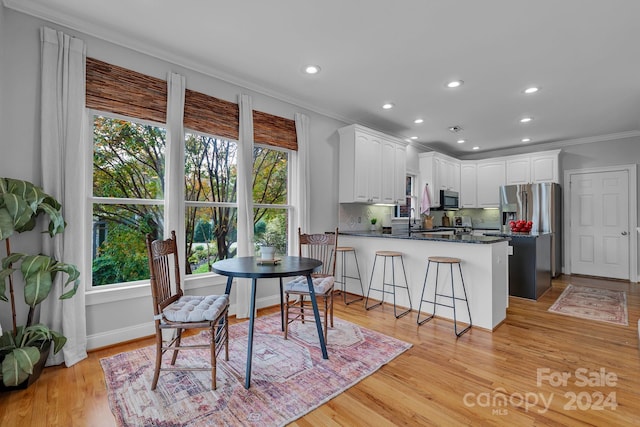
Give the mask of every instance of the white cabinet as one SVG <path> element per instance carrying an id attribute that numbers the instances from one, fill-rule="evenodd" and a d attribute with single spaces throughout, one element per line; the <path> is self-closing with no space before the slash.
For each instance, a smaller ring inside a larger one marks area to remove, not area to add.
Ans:
<path id="1" fill-rule="evenodd" d="M 515 156 L 506 158 L 506 185 L 519 184 L 525 184 L 530 182 L 531 161 L 530 156 L 526 155 L 524 156 Z"/>
<path id="2" fill-rule="evenodd" d="M 516 156 L 505 157 L 506 163 L 506 185 L 547 182 L 559 182 L 559 156 L 560 150 L 548 151 Z"/>
<path id="3" fill-rule="evenodd" d="M 404 192 L 396 193 L 400 188 L 401 184 L 396 183 L 398 175 L 395 170 L 401 164 L 406 166 L 405 143 L 391 137 L 358 125 L 351 125 L 338 130 L 340 136 L 339 183 L 339 203 L 396 203 L 396 199 L 404 199 Z M 396 156 L 402 150 L 402 157 L 396 161 Z M 404 169 L 401 183 L 404 183 Z"/>
<path id="4" fill-rule="evenodd" d="M 505 184 L 505 171 L 506 165 L 504 160 L 490 159 L 477 162 L 477 207 L 499 207 L 499 187 Z"/>
<path id="5" fill-rule="evenodd" d="M 559 158 L 560 150 L 543 152 L 530 154 L 531 166 L 531 183 L 550 182 L 554 182 L 559 183 Z"/>
<path id="6" fill-rule="evenodd" d="M 477 165 L 476 161 L 462 161 L 460 167 L 460 208 L 477 208 Z"/>
<path id="7" fill-rule="evenodd" d="M 460 161 L 451 157 L 435 152 L 419 153 L 419 164 L 421 180 L 421 185 L 429 184 L 431 207 L 439 207 L 440 203 L 439 198 L 440 190 L 446 190 L 460 192 Z"/>
<path id="8" fill-rule="evenodd" d="M 395 150 L 395 167 L 394 169 L 395 173 L 394 184 L 395 186 L 394 191 L 395 203 L 402 205 L 406 205 L 406 186 L 407 164 L 407 158 L 406 147 L 404 144 L 396 143 Z"/>

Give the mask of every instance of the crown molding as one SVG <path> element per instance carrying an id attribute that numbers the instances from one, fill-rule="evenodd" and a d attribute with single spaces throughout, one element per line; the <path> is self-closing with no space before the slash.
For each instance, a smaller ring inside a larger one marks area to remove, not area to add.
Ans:
<path id="1" fill-rule="evenodd" d="M 91 26 L 88 22 L 74 19 L 42 3 L 35 4 L 31 2 L 24 2 L 20 0 L 3 0 L 3 4 L 8 8 L 67 28 L 88 35 L 169 63 L 174 64 L 199 73 L 278 100 L 325 116 L 342 122 L 346 124 L 353 123 L 351 119 L 323 109 L 297 98 L 274 91 L 250 81 L 246 80 L 213 67 L 206 66 L 183 56 L 175 52 L 171 52 L 153 45 L 128 38 L 122 34 L 96 26 Z"/>
<path id="2" fill-rule="evenodd" d="M 463 160 L 476 160 L 499 156 L 523 154 L 554 149 L 561 149 L 564 147 L 624 139 L 640 137 L 640 130 L 622 132 L 596 136 L 585 137 L 566 140 L 551 141 L 542 143 L 508 147 L 501 149 L 493 150 L 475 154 L 471 154 L 457 157 Z"/>

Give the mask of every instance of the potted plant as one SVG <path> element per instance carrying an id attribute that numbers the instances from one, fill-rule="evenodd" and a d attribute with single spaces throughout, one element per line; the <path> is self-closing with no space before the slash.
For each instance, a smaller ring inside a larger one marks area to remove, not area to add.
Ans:
<path id="1" fill-rule="evenodd" d="M 376 219 L 375 217 L 370 219 L 371 226 L 370 229 L 372 231 L 376 231 L 376 229 L 377 217 Z"/>
<path id="2" fill-rule="evenodd" d="M 29 182 L 7 178 L 0 178 L 0 241 L 5 241 L 6 257 L 1 260 L 0 281 L 0 300 L 10 303 L 12 318 L 12 329 L 6 328 L 0 337 L 0 376 L 4 385 L 10 387 L 33 382 L 34 368 L 40 361 L 43 366 L 52 344 L 55 353 L 61 350 L 67 339 L 61 334 L 42 324 L 33 324 L 36 307 L 49 296 L 56 274 L 62 272 L 68 276 L 62 287 L 72 286 L 59 299 L 71 298 L 76 292 L 79 285 L 79 272 L 76 266 L 60 262 L 49 256 L 39 254 L 35 255 L 12 252 L 10 238 L 19 233 L 35 230 L 38 216 L 43 214 L 49 217 L 48 233 L 50 237 L 63 232 L 66 225 L 62 216 L 60 203 L 41 189 Z M 22 276 L 24 287 L 24 301 L 28 308 L 26 323 L 18 326 L 16 309 L 14 276 Z M 6 295 L 8 281 L 9 299 Z M 20 274 L 13 275 L 18 269 Z"/>
<path id="3" fill-rule="evenodd" d="M 263 234 L 256 238 L 256 242 L 260 248 L 261 259 L 266 260 L 271 260 L 275 258 L 276 249 L 280 242 L 280 236 L 275 232 L 271 230 L 266 230 Z"/>

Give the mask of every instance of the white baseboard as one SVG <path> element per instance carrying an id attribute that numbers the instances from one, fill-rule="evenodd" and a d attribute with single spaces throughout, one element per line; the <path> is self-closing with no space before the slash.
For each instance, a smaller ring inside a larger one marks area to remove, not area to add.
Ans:
<path id="1" fill-rule="evenodd" d="M 153 335 L 155 334 L 154 322 L 145 322 L 145 323 L 94 334 L 87 336 L 87 350 L 91 350 L 141 338 Z M 281 304 L 278 295 L 274 295 L 256 300 L 256 304 L 257 308 L 262 308 Z M 236 312 L 236 305 L 232 304 L 229 309 L 229 314 L 233 316 Z"/>

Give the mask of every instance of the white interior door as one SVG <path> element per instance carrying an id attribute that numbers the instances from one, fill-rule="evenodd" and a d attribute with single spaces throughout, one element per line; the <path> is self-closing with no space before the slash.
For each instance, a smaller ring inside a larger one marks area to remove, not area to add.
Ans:
<path id="1" fill-rule="evenodd" d="M 629 260 L 630 239 L 629 220 L 629 171 L 608 171 L 606 172 L 576 173 L 571 175 L 571 220 L 570 224 L 571 266 L 571 273 L 622 279 L 630 279 Z"/>

